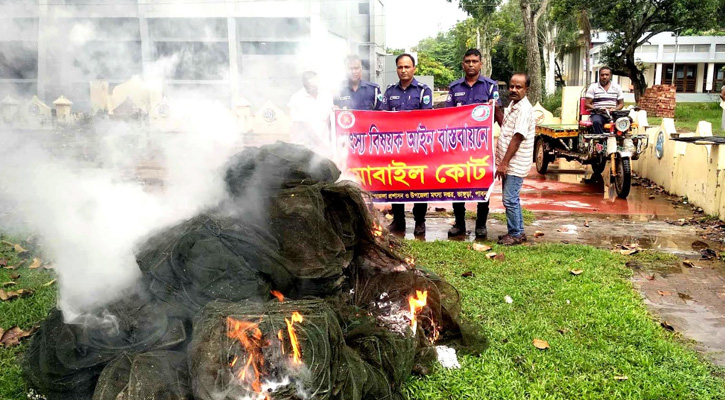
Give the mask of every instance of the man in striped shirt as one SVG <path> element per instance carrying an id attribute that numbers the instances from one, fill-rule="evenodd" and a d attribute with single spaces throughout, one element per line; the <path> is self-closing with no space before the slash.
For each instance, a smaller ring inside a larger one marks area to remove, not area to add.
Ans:
<path id="1" fill-rule="evenodd" d="M 530 83 L 528 75 L 521 73 L 516 73 L 511 78 L 509 86 L 509 96 L 511 103 L 504 111 L 503 123 L 496 147 L 496 177 L 502 181 L 502 199 L 506 212 L 508 233 L 500 237 L 498 243 L 505 245 L 514 245 L 519 244 L 526 240 L 522 211 L 520 203 L 520 192 L 524 179 L 530 170 L 533 157 L 536 119 L 534 118 L 533 107 L 526 96 Z"/>
<path id="2" fill-rule="evenodd" d="M 606 114 L 597 112 L 597 110 L 621 110 L 624 105 L 624 96 L 621 87 L 617 84 L 611 81 L 611 68 L 605 66 L 599 69 L 599 81 L 590 85 L 585 95 L 585 109 L 594 111 L 590 117 L 595 135 L 604 133 L 603 125 L 610 121 Z"/>

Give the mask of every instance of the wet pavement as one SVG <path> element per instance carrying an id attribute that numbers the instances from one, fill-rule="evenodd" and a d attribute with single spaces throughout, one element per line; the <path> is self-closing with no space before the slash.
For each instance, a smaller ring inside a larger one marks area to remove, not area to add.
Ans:
<path id="1" fill-rule="evenodd" d="M 725 262 L 702 260 L 700 251 L 704 246 L 721 253 L 724 249 L 722 243 L 705 239 L 701 228 L 696 225 L 679 226 L 668 222 L 694 217 L 690 206 L 674 202 L 672 197 L 660 194 L 641 186 L 634 186 L 628 199 L 605 199 L 603 182 L 589 172 L 568 165 L 559 171 L 554 165 L 546 176 L 541 176 L 533 170 L 524 182 L 521 198 L 523 207 L 534 212 L 536 220 L 525 228 L 530 243 L 545 242 L 559 242 L 590 245 L 605 249 L 612 249 L 616 246 L 636 244 L 640 249 L 650 249 L 675 254 L 682 260 L 690 260 L 693 265 L 679 264 L 633 266 L 633 285 L 640 292 L 647 307 L 669 326 L 696 342 L 696 347 L 716 364 L 725 366 Z M 429 211 L 426 222 L 427 230 L 425 236 L 413 237 L 414 222 L 410 211 L 413 205 L 408 205 L 406 238 L 429 241 L 448 240 L 447 232 L 453 222 L 451 203 L 429 203 Z M 490 217 L 488 223 L 488 240 L 493 240 L 507 231 L 505 222 Z M 491 201 L 491 213 L 503 213 L 500 186 L 494 190 Z M 471 241 L 476 240 L 470 232 L 466 237 L 451 239 Z M 475 213 L 475 203 L 467 203 L 467 209 Z M 473 229 L 475 221 L 471 219 L 466 222 L 469 230 Z M 543 236 L 534 239 L 535 231 L 543 232 Z M 381 211 L 390 207 L 380 205 Z"/>

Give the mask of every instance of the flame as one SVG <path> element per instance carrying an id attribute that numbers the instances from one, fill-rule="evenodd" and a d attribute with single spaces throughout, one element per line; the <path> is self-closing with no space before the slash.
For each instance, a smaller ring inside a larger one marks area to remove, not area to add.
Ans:
<path id="1" fill-rule="evenodd" d="M 256 393 L 261 393 L 262 387 L 260 377 L 264 371 L 265 361 L 262 355 L 262 348 L 269 344 L 264 344 L 262 331 L 259 328 L 257 323 L 246 321 L 237 320 L 231 317 L 227 317 L 227 336 L 232 339 L 236 339 L 242 346 L 247 355 L 247 359 L 243 367 L 235 368 L 239 360 L 238 355 L 229 363 L 237 379 L 249 385 Z"/>
<path id="2" fill-rule="evenodd" d="M 378 237 L 382 237 L 383 233 L 383 231 L 382 227 L 378 222 L 377 220 L 373 220 L 373 224 L 372 231 L 373 236 L 377 238 Z"/>
<path id="3" fill-rule="evenodd" d="M 299 347 L 299 343 L 297 339 L 297 335 L 293 323 L 295 322 L 299 323 L 303 321 L 303 317 L 300 313 L 295 311 L 292 314 L 291 320 L 284 318 L 287 325 L 288 334 L 289 334 L 292 347 L 293 355 L 293 363 L 298 365 L 302 363 L 301 358 L 301 353 Z"/>
<path id="4" fill-rule="evenodd" d="M 424 291 L 416 290 L 416 295 L 415 297 L 411 295 L 409 298 L 410 312 L 411 327 L 414 333 L 416 332 L 417 328 L 417 313 L 421 310 L 426 306 L 427 302 L 427 296 L 428 292 Z"/>
<path id="5" fill-rule="evenodd" d="M 270 293 L 277 298 L 279 302 L 284 302 L 284 295 L 280 292 L 276 290 L 272 290 Z"/>
<path id="6" fill-rule="evenodd" d="M 284 340 L 283 331 L 280 329 L 277 334 L 277 336 L 280 342 L 281 353 L 284 355 L 285 353 L 284 344 Z"/>

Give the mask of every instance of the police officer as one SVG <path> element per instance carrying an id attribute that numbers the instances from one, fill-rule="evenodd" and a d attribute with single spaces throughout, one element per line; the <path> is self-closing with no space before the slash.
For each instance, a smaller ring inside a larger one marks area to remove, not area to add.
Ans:
<path id="1" fill-rule="evenodd" d="M 382 102 L 382 109 L 389 111 L 398 111 L 422 109 L 432 109 L 432 91 L 428 86 L 417 81 L 414 76 L 416 70 L 414 58 L 409 54 L 405 53 L 396 57 L 397 74 L 399 78 L 399 82 L 388 87 L 385 92 Z M 404 204 L 392 204 L 393 220 L 388 229 L 392 232 L 405 232 L 405 225 Z M 425 234 L 425 217 L 427 209 L 427 203 L 415 203 L 413 209 L 415 222 L 414 235 L 421 235 Z"/>
<path id="2" fill-rule="evenodd" d="M 345 109 L 360 110 L 380 110 L 382 103 L 383 96 L 379 86 L 374 83 L 362 80 L 362 66 L 360 58 L 356 55 L 350 55 L 345 59 L 345 63 L 347 70 L 347 82 L 343 83 L 340 93 L 334 99 L 335 106 Z"/>
<path id="3" fill-rule="evenodd" d="M 446 102 L 446 107 L 453 107 L 472 104 L 497 102 L 494 119 L 501 127 L 503 120 L 503 114 L 501 110 L 497 82 L 481 75 L 482 64 L 480 51 L 476 49 L 468 49 L 464 55 L 462 66 L 466 76 L 453 82 L 449 86 L 449 92 Z M 448 232 L 448 236 L 460 236 L 466 234 L 465 219 L 465 202 L 454 202 L 453 206 L 455 218 L 455 224 Z M 486 238 L 487 234 L 486 224 L 489 211 L 489 201 L 477 203 L 477 216 L 475 228 L 475 234 L 477 238 Z"/>

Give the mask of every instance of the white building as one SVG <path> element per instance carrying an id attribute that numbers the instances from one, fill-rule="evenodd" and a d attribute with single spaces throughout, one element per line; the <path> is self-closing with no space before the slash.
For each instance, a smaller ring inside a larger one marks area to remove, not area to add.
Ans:
<path id="1" fill-rule="evenodd" d="M 151 80 L 165 75 L 164 92 L 170 95 L 186 91 L 203 94 L 232 105 L 242 95 L 255 106 L 268 99 L 283 107 L 292 92 L 301 86 L 301 72 L 308 69 L 318 70 L 324 79 L 331 70 L 343 76 L 342 60 L 347 53 L 360 54 L 365 69 L 364 77 L 382 84 L 385 33 L 383 0 L 347 0 L 339 1 L 299 0 L 237 1 L 199 0 L 43 0 L 0 1 L 0 99 L 7 94 L 28 98 L 35 94 L 47 103 L 63 94 L 74 101 L 74 109 L 89 110 L 89 81 L 106 79 L 112 85 L 128 80 L 134 73 Z"/>
<path id="2" fill-rule="evenodd" d="M 670 31 L 653 36 L 635 51 L 636 59 L 645 65 L 645 75 L 648 86 L 673 83 L 673 64 L 674 66 L 674 83 L 677 89 L 678 100 L 706 101 L 712 97 L 705 94 L 718 92 L 725 81 L 725 36 L 676 36 Z M 600 58 L 600 52 L 607 43 L 606 33 L 594 33 L 592 39 L 593 45 L 590 51 L 592 70 L 587 78 L 584 68 L 583 48 L 571 55 L 565 56 L 566 85 L 584 85 L 588 82 L 596 82 L 598 69 L 603 65 Z M 626 92 L 632 92 L 630 78 L 614 76 L 614 80 L 618 82 Z"/>

